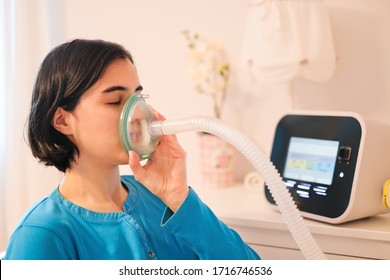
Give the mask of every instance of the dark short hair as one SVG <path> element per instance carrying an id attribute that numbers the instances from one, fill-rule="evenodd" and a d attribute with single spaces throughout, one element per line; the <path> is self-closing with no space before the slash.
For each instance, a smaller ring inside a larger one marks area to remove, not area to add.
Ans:
<path id="1" fill-rule="evenodd" d="M 99 40 L 85 40 L 77 39 L 58 46 L 51 51 L 45 58 L 40 67 L 32 94 L 31 108 L 28 120 L 28 128 L 27 130 L 28 140 L 33 156 L 37 158 L 48 166 L 54 166 L 59 170 L 64 172 L 69 168 L 72 161 L 75 161 L 75 156 L 79 154 L 78 148 L 64 135 L 55 129 L 52 125 L 52 120 L 56 110 L 60 107 L 67 111 L 72 111 L 76 106 L 80 98 L 102 75 L 105 70 L 114 60 L 119 58 L 128 59 L 134 64 L 133 58 L 130 53 L 121 46 L 115 43 Z"/>

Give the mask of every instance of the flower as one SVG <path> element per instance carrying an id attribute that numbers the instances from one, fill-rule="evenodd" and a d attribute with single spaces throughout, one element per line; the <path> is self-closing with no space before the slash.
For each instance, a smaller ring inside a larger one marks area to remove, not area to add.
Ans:
<path id="1" fill-rule="evenodd" d="M 213 101 L 214 114 L 216 118 L 221 118 L 221 113 L 226 95 L 230 72 L 230 67 L 227 58 L 223 49 L 220 45 L 214 42 L 209 42 L 202 37 L 195 33 L 186 30 L 182 32 L 188 43 L 190 70 L 190 79 L 194 85 L 194 89 L 201 94 L 205 94 L 211 97 Z"/>

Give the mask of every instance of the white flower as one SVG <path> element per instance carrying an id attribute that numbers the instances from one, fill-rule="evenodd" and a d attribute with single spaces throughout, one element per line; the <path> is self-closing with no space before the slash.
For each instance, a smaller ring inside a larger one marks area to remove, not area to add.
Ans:
<path id="1" fill-rule="evenodd" d="M 188 59 L 190 66 L 190 79 L 196 91 L 202 94 L 209 95 L 213 100 L 215 117 L 220 118 L 222 107 L 224 102 L 228 84 L 230 71 L 229 63 L 222 47 L 218 44 L 214 42 L 210 42 L 199 36 L 198 34 L 187 31 L 183 31 L 183 35 L 187 38 L 189 50 L 188 55 Z"/>

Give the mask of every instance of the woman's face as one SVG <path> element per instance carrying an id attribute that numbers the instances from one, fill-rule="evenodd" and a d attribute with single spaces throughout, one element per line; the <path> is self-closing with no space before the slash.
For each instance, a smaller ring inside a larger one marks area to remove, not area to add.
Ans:
<path id="1" fill-rule="evenodd" d="M 129 59 L 117 59 L 110 64 L 99 80 L 81 96 L 79 102 L 72 113 L 72 131 L 71 140 L 79 149 L 80 155 L 76 162 L 81 161 L 86 161 L 93 164 L 100 164 L 114 166 L 128 163 L 128 155 L 121 145 L 119 137 L 118 128 L 119 120 L 122 107 L 126 99 L 138 89 L 140 88 L 139 80 L 135 68 Z"/>

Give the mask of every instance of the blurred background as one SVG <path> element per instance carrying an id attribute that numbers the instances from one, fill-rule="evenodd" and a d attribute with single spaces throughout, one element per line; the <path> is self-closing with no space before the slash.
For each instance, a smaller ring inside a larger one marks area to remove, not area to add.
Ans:
<path id="1" fill-rule="evenodd" d="M 188 45 L 181 31 L 189 30 L 221 45 L 226 52 L 230 64 L 231 74 L 221 118 L 233 126 L 239 128 L 257 142 L 266 153 L 270 152 L 275 127 L 280 117 L 292 110 L 354 111 L 390 124 L 390 0 L 323 0 L 328 13 L 334 50 L 334 69 L 331 76 L 319 82 L 300 75 L 273 83 L 261 83 L 253 80 L 249 81 L 242 54 L 251 42 L 246 39 L 253 35 L 247 26 L 250 9 L 265 2 L 280 2 L 274 1 L 224 0 L 110 0 L 0 0 L 0 210 L 0 250 L 4 250 L 8 239 L 18 221 L 28 206 L 53 190 L 60 182 L 63 175 L 51 167 L 45 167 L 32 157 L 24 137 L 25 126 L 30 103 L 31 91 L 40 63 L 48 52 L 57 45 L 76 38 L 101 39 L 116 42 L 126 47 L 134 57 L 144 93 L 151 95 L 147 102 L 169 119 L 199 115 L 214 116 L 210 96 L 200 95 L 194 88 L 189 78 Z M 201 184 L 198 141 L 193 133 L 179 134 L 179 140 L 188 154 L 189 184 L 195 188 Z M 236 169 L 236 178 L 238 185 L 252 168 L 240 157 Z M 311 19 L 302 23 L 303 29 L 307 27 L 307 35 L 311 34 Z M 129 167 L 123 166 L 120 171 L 125 174 L 131 173 Z M 302 65 L 308 63 L 303 56 Z M 272 61 L 278 58 L 268 57 Z"/>

